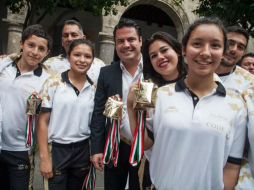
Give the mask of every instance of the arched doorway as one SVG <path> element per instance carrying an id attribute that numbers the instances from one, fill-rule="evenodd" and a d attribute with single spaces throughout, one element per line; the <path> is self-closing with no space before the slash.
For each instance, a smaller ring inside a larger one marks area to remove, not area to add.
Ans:
<path id="1" fill-rule="evenodd" d="M 189 24 L 189 20 L 188 16 L 183 7 L 177 6 L 176 5 L 173 0 L 129 0 L 129 6 L 125 7 L 118 7 L 118 14 L 114 16 L 110 15 L 102 17 L 102 30 L 99 34 L 100 38 L 100 46 L 99 50 L 100 54 L 100 58 L 108 64 L 110 64 L 114 55 L 114 46 L 113 31 L 114 27 L 118 22 L 122 18 L 129 18 L 137 21 L 138 24 L 142 27 L 143 35 L 144 39 L 148 37 L 156 31 L 165 31 L 171 34 L 179 40 L 181 40 L 185 30 Z"/>
<path id="2" fill-rule="evenodd" d="M 139 5 L 133 6 L 128 9 L 123 13 L 122 18 L 127 18 L 135 20 L 138 23 L 142 30 L 144 40 L 151 36 L 151 34 L 157 31 L 162 31 L 167 32 L 174 36 L 176 38 L 178 38 L 176 27 L 172 20 L 164 11 L 157 7 L 152 5 Z"/>

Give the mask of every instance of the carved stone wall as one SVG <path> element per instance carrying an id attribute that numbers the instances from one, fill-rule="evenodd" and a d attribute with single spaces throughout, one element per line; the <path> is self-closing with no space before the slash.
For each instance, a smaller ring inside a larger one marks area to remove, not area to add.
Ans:
<path id="1" fill-rule="evenodd" d="M 118 22 L 124 13 L 133 7 L 140 5 L 152 5 L 166 13 L 171 20 L 173 21 L 177 35 L 178 39 L 180 40 L 184 33 L 190 22 L 196 18 L 196 17 L 192 12 L 196 4 L 191 1 L 185 1 L 182 7 L 175 6 L 172 0 L 130 0 L 128 7 L 118 7 L 118 15 L 113 15 L 96 17 L 90 14 L 79 11 L 66 10 L 61 8 L 52 15 L 48 15 L 44 18 L 40 24 L 47 28 L 54 38 L 54 41 L 58 43 L 53 47 L 56 48 L 53 52 L 57 52 L 61 49 L 61 45 L 60 41 L 61 39 L 60 26 L 64 19 L 76 18 L 80 20 L 89 39 L 95 42 L 98 57 L 105 61 L 105 63 L 110 64 L 113 58 L 114 50 L 113 28 Z M 9 11 L 8 12 L 7 18 L 1 19 L 6 22 L 8 30 L 8 41 L 6 49 L 7 49 L 7 53 L 18 52 L 20 39 L 26 12 L 24 8 L 19 15 L 13 14 Z"/>
<path id="2" fill-rule="evenodd" d="M 8 37 L 7 44 L 7 54 L 13 53 L 16 52 L 16 53 L 20 51 L 20 43 L 21 35 L 23 28 L 23 24 L 25 20 L 26 12 L 26 8 L 23 8 L 19 14 L 14 14 L 9 10 L 7 10 L 7 18 L 3 18 L 2 20 L 7 24 L 7 28 L 8 34 L 7 39 Z"/>

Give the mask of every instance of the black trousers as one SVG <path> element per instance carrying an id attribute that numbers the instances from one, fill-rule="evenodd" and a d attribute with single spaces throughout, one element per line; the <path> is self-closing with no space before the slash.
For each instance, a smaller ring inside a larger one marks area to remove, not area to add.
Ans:
<path id="1" fill-rule="evenodd" d="M 142 188 L 143 190 L 147 190 L 150 189 L 150 188 L 152 184 L 150 176 L 149 166 L 149 162 L 146 158 L 144 166 L 144 172 L 143 179 Z"/>
<path id="2" fill-rule="evenodd" d="M 89 140 L 79 142 L 70 144 L 66 144 L 52 143 L 52 160 L 53 170 L 54 176 L 48 180 L 49 190 L 81 190 L 84 180 L 89 171 L 90 165 L 90 155 Z"/>
<path id="3" fill-rule="evenodd" d="M 31 167 L 33 163 L 33 159 L 29 157 L 29 155 L 28 151 L 10 151 L 2 150 L 0 154 L 0 189 L 3 190 L 25 190 L 32 189 L 32 175 Z"/>
<path id="4" fill-rule="evenodd" d="M 130 154 L 131 146 L 122 141 L 120 142 L 119 153 L 118 165 L 116 168 L 111 162 L 110 164 L 105 166 L 104 173 L 104 189 L 107 190 L 124 190 L 126 185 L 128 175 L 129 173 L 129 190 L 140 190 L 140 187 L 138 173 L 139 165 L 135 167 L 131 166 L 129 163 L 129 158 Z"/>

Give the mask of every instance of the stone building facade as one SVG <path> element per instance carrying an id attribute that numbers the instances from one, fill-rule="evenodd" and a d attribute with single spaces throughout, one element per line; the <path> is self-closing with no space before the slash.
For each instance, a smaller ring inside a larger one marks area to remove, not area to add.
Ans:
<path id="1" fill-rule="evenodd" d="M 80 11 L 76 11 L 69 9 L 60 8 L 52 15 L 48 15 L 40 22 L 49 32 L 53 38 L 53 48 L 52 55 L 57 55 L 62 51 L 61 42 L 61 28 L 64 20 L 71 19 L 76 19 L 80 21 L 83 27 L 87 38 L 95 42 L 97 56 L 109 64 L 112 60 L 114 52 L 113 29 L 121 17 L 130 18 L 136 20 L 143 30 L 143 35 L 144 39 L 151 35 L 154 31 L 165 31 L 170 33 L 180 40 L 188 26 L 197 16 L 192 13 L 195 7 L 195 2 L 191 1 L 185 1 L 181 7 L 176 6 L 173 2 L 173 0 L 130 0 L 127 7 L 118 6 L 118 15 L 99 16 L 95 16 L 88 12 Z M 0 2 L 0 49 L 0 54 L 7 54 L 19 51 L 19 43 L 25 17 L 26 11 L 23 9 L 19 15 L 13 14 L 6 8 L 2 2 Z"/>
<path id="2" fill-rule="evenodd" d="M 88 12 L 80 11 L 75 11 L 71 9 L 58 8 L 53 15 L 46 15 L 40 23 L 49 31 L 53 38 L 53 46 L 52 55 L 56 55 L 62 52 L 61 41 L 61 30 L 63 22 L 68 19 L 76 19 L 80 21 L 83 27 L 87 38 L 94 42 L 95 42 L 96 52 L 96 56 L 105 61 L 105 63 L 110 64 L 113 58 L 114 51 L 113 30 L 114 27 L 121 18 L 130 18 L 136 20 L 143 30 L 143 35 L 144 39 L 150 36 L 154 31 L 165 31 L 170 33 L 180 41 L 189 24 L 194 21 L 197 17 L 192 11 L 194 10 L 197 5 L 197 0 L 193 1 L 189 1 L 185 0 L 181 7 L 175 5 L 173 0 L 129 0 L 129 5 L 125 7 L 118 6 L 118 15 L 99 16 L 95 16 Z M 0 0 L 0 54 L 7 54 L 19 51 L 19 43 L 26 13 L 25 9 L 18 14 L 13 14 L 4 6 L 4 2 Z M 254 51 L 254 42 L 252 38 L 249 44 L 248 51 Z M 32 19 L 36 22 L 36 17 Z"/>

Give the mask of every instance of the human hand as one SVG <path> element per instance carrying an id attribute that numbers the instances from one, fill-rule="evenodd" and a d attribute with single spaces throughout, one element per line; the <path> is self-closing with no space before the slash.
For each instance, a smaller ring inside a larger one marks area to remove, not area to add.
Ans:
<path id="1" fill-rule="evenodd" d="M 133 106 L 135 98 L 135 92 L 138 88 L 138 84 L 132 84 L 134 85 L 130 85 L 132 86 L 130 87 L 127 99 L 127 107 L 129 108 L 133 108 Z"/>
<path id="2" fill-rule="evenodd" d="M 103 155 L 102 153 L 97 153 L 99 154 L 93 154 L 95 155 L 91 156 L 91 160 L 96 169 L 101 170 L 99 171 L 103 171 L 104 167 L 103 160 L 102 161 Z"/>
<path id="3" fill-rule="evenodd" d="M 46 159 L 42 159 L 40 162 L 40 169 L 42 176 L 48 179 L 53 177 L 52 160 L 49 158 L 44 158 Z"/>

